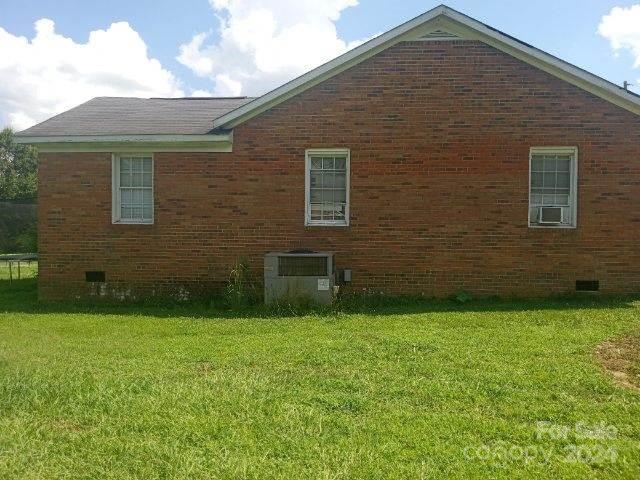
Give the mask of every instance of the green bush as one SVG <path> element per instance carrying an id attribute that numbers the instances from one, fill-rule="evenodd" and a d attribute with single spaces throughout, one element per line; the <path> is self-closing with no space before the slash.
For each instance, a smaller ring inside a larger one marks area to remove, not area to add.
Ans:
<path id="1" fill-rule="evenodd" d="M 471 293 L 465 290 L 459 290 L 454 296 L 454 298 L 457 302 L 462 303 L 466 303 L 474 299 Z"/>
<path id="2" fill-rule="evenodd" d="M 31 203 L 17 202 L 10 202 L 0 201 L 0 253 L 37 253 L 37 230 L 36 211 L 35 204 Z"/>
<path id="3" fill-rule="evenodd" d="M 34 253 L 38 251 L 37 238 L 37 230 L 34 226 L 24 231 L 17 236 L 16 240 L 16 244 L 20 252 L 29 253 Z"/>

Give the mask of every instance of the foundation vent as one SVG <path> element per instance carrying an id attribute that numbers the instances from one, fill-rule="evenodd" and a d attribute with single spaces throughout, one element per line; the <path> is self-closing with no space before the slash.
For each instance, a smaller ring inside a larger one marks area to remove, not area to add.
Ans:
<path id="1" fill-rule="evenodd" d="M 581 292 L 599 292 L 599 280 L 576 280 L 576 291 Z"/>
<path id="2" fill-rule="evenodd" d="M 87 271 L 86 270 L 85 275 L 86 282 L 93 283 L 104 283 L 106 280 L 106 276 L 104 271 Z"/>

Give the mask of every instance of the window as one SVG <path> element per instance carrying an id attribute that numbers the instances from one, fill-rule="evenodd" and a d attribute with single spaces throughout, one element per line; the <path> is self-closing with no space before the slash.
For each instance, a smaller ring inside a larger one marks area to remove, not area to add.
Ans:
<path id="1" fill-rule="evenodd" d="M 577 199 L 577 147 L 549 148 L 531 148 L 530 155 L 530 184 L 529 207 L 529 225 L 535 227 L 549 227 L 564 228 L 576 226 Z"/>
<path id="2" fill-rule="evenodd" d="M 349 170 L 350 152 L 346 149 L 333 149 L 319 150 L 306 150 L 306 192 L 305 225 L 347 226 L 349 222 Z"/>
<path id="3" fill-rule="evenodd" d="M 137 154 L 135 155 L 120 155 L 114 156 L 112 161 L 113 187 L 112 197 L 113 201 L 112 214 L 113 223 L 131 223 L 152 224 L 154 219 L 153 186 L 153 157 L 149 154 Z"/>

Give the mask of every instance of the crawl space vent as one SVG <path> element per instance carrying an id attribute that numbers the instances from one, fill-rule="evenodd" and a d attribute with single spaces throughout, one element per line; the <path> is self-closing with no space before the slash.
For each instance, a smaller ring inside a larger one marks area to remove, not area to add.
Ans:
<path id="1" fill-rule="evenodd" d="M 106 278 L 105 272 L 103 271 L 86 271 L 85 274 L 86 282 L 93 283 L 100 283 L 105 282 Z"/>
<path id="2" fill-rule="evenodd" d="M 576 280 L 576 291 L 583 292 L 595 292 L 599 291 L 599 280 Z"/>

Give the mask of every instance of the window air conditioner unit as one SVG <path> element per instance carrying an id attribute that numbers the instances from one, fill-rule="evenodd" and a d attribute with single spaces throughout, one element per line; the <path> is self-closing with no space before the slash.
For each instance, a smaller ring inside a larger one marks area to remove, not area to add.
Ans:
<path id="1" fill-rule="evenodd" d="M 563 220 L 563 207 L 539 207 L 539 223 L 547 225 L 555 225 L 562 224 Z"/>
<path id="2" fill-rule="evenodd" d="M 334 261 L 334 254 L 327 252 L 293 251 L 291 252 L 274 252 L 266 254 L 264 260 L 264 291 L 265 303 L 269 304 L 279 301 L 285 301 L 307 299 L 320 304 L 328 304 L 332 303 L 335 282 Z"/>

